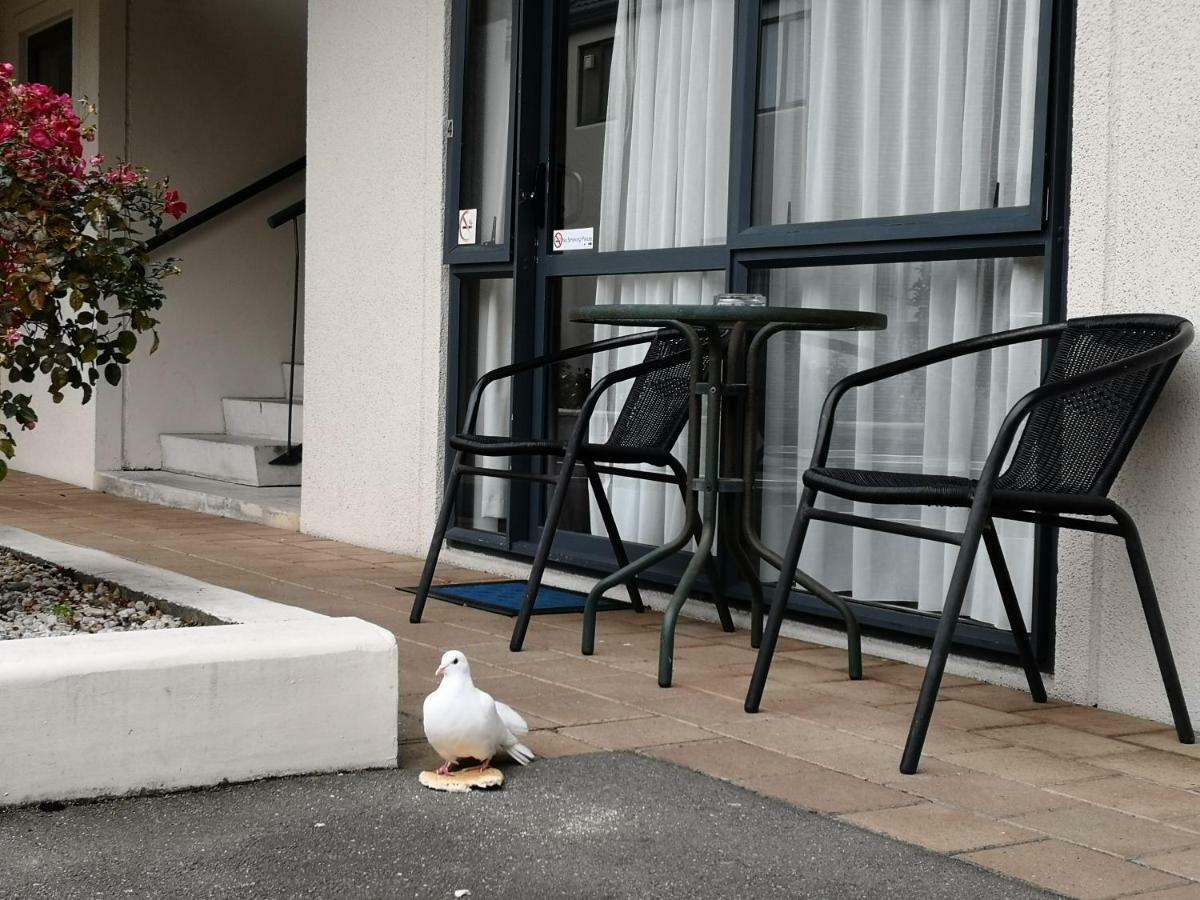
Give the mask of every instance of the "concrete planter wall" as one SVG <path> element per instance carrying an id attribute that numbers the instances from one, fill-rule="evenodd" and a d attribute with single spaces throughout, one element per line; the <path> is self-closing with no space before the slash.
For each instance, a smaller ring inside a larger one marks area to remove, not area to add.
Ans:
<path id="1" fill-rule="evenodd" d="M 162 600 L 167 604 L 230 624 L 194 628 L 0 641 L 0 806 L 198 786 L 277 775 L 395 766 L 397 758 L 398 664 L 395 638 L 384 629 L 355 618 L 333 618 L 271 602 L 100 552 L 48 540 L 16 529 L 0 528 L 0 545 Z"/>

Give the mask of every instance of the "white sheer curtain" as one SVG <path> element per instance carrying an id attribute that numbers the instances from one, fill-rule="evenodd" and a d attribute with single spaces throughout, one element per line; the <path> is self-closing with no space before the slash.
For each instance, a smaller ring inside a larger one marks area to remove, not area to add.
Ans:
<path id="1" fill-rule="evenodd" d="M 621 0 L 617 13 L 605 132 L 598 245 L 602 251 L 692 246 L 725 240 L 727 209 L 734 3 L 722 0 Z M 658 545 L 674 536 L 682 526 L 683 507 L 676 487 L 624 478 L 606 478 L 606 487 L 620 531 L 629 540 Z M 597 279 L 596 302 L 653 304 L 706 303 L 724 286 L 724 273 L 620 276 Z M 628 385 L 609 392 L 591 420 L 591 440 L 604 441 L 627 394 Z M 593 384 L 613 369 L 638 363 L 646 351 L 644 345 L 598 356 L 593 364 Z M 599 339 L 632 330 L 598 326 L 594 335 Z M 604 533 L 593 501 L 591 511 L 592 531 Z M 686 442 L 682 438 L 675 451 L 683 458 Z"/>
<path id="2" fill-rule="evenodd" d="M 512 58 L 512 4 L 507 0 L 473 0 L 471 7 L 472 27 L 464 97 L 463 127 L 466 140 L 463 147 L 461 206 L 477 210 L 477 244 L 490 244 L 505 241 L 508 229 L 508 155 Z"/>
<path id="3" fill-rule="evenodd" d="M 762 69 L 756 128 L 754 219 L 758 223 L 815 222 L 1023 205 L 1029 202 L 1039 15 L 1038 0 L 769 0 L 764 11 Z M 605 140 L 598 247 L 607 250 L 686 246 L 722 240 L 725 232 L 734 3 L 723 0 L 621 0 L 618 8 Z M 971 335 L 1041 321 L 1043 278 L 1038 260 L 984 260 L 773 272 L 764 282 L 772 303 L 887 311 L 891 327 L 883 334 L 790 336 L 770 354 L 763 529 L 770 544 L 781 545 L 795 507 L 800 471 L 807 460 L 822 399 L 835 375 Z M 990 436 L 1010 402 L 1037 378 L 1039 360 L 1033 349 L 958 363 L 899 388 L 864 391 L 849 401 L 836 449 L 845 465 L 961 474 L 978 468 Z M 938 546 L 822 526 L 815 527 L 803 562 L 837 588 L 859 597 L 940 607 L 953 553 Z M 662 486 L 617 480 L 608 486 L 619 525 L 631 539 L 655 543 L 677 528 L 678 502 Z M 618 276 L 598 280 L 597 303 L 709 302 L 721 276 Z M 1027 613 L 1033 546 L 1027 528 L 1002 531 Z M 1002 625 L 1004 621 L 991 577 L 977 579 L 966 614 Z M 603 439 L 625 394 L 615 391 L 594 421 L 592 439 Z M 959 512 L 908 510 L 899 513 L 941 527 L 955 527 Z M 640 349 L 595 361 L 594 378 L 640 358 Z"/>
<path id="4" fill-rule="evenodd" d="M 772 272 L 765 290 L 790 305 L 871 310 L 889 315 L 889 329 L 876 333 L 779 336 L 767 356 L 762 511 L 763 537 L 769 545 L 781 550 L 790 530 L 800 492 L 800 476 L 811 455 L 821 403 L 833 382 L 850 372 L 967 336 L 1036 323 L 1042 319 L 1043 276 L 1040 258 L 948 261 L 783 270 Z M 1001 420 L 1016 399 L 1037 383 L 1040 364 L 1039 348 L 1028 346 L 944 364 L 849 393 L 840 405 L 829 466 L 954 475 L 977 474 Z M 856 599 L 914 604 L 933 611 L 941 607 L 955 556 L 955 547 L 816 522 L 810 529 L 801 564 L 835 590 L 851 592 Z M 999 526 L 1013 578 L 1026 613 L 1030 611 L 1033 555 L 1032 528 L 1000 522 Z M 961 510 L 854 505 L 825 496 L 821 505 L 951 530 L 962 528 L 966 516 Z M 990 574 L 974 580 L 963 614 L 1004 627 L 1006 620 Z"/>
<path id="5" fill-rule="evenodd" d="M 469 308 L 474 319 L 477 339 L 472 350 L 472 380 L 489 371 L 511 362 L 513 309 L 513 292 L 511 279 L 484 279 L 477 282 Z M 468 476 L 475 480 L 470 505 L 471 527 L 498 532 L 508 515 L 510 481 L 490 477 Z M 507 436 L 511 434 L 512 398 L 512 379 L 503 379 L 488 386 L 481 398 L 475 429 L 478 434 Z M 509 467 L 506 458 L 480 457 L 472 461 L 481 467 L 503 469 Z"/>
<path id="6" fill-rule="evenodd" d="M 800 111 L 774 120 L 771 169 L 768 221 L 823 221 L 1028 204 L 1039 4 L 1033 0 L 781 0 L 779 13 L 809 17 L 809 93 Z M 1041 260 L 964 261 L 773 272 L 768 281 L 772 302 L 887 311 L 890 329 L 881 335 L 791 337 L 775 346 L 770 364 L 766 441 L 764 528 L 769 544 L 782 546 L 794 507 L 797 475 L 807 460 L 822 395 L 837 374 L 969 336 L 1042 320 Z M 1011 403 L 1037 380 L 1039 360 L 1035 347 L 950 363 L 901 385 L 859 391 L 847 399 L 832 465 L 963 475 L 979 469 L 991 436 Z M 815 525 L 801 562 L 838 590 L 851 590 L 856 598 L 917 603 L 922 609 L 940 609 L 955 549 L 857 530 Z M 1032 566 L 1031 529 L 1014 527 L 1001 530 L 1027 614 Z M 1006 622 L 993 582 L 988 576 L 976 579 L 964 614 L 996 625 Z M 941 528 L 962 527 L 961 511 L 911 510 L 899 514 Z M 862 509 L 859 513 L 897 515 L 896 509 Z"/>
<path id="7" fill-rule="evenodd" d="M 471 0 L 471 31 L 464 92 L 464 124 L 466 139 L 462 163 L 462 204 L 477 211 L 477 244 L 487 244 L 505 240 L 508 228 L 508 143 L 512 61 L 512 4 L 506 0 Z M 474 321 L 474 345 L 470 350 L 472 379 L 511 361 L 513 308 L 512 281 L 505 279 L 481 279 L 464 289 L 467 312 Z M 497 532 L 508 516 L 509 481 L 470 475 L 470 503 L 460 513 L 473 527 Z M 491 385 L 481 399 L 475 431 L 482 434 L 509 435 L 511 430 L 511 381 L 505 380 Z M 480 458 L 472 461 L 487 468 L 506 468 L 506 459 Z"/>

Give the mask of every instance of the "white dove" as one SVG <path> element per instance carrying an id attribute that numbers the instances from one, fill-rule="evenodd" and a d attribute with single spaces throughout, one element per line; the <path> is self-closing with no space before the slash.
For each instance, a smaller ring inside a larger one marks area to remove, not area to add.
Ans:
<path id="1" fill-rule="evenodd" d="M 475 687 L 466 658 L 461 651 L 451 650 L 445 653 L 435 674 L 443 679 L 437 689 L 425 698 L 423 709 L 423 721 L 425 734 L 431 746 L 446 763 L 436 771 L 443 775 L 452 773 L 455 762 L 465 758 L 479 760 L 479 770 L 487 768 L 496 752 L 503 750 L 520 765 L 526 765 L 535 757 L 531 750 L 519 742 L 519 737 L 528 733 L 528 725 L 520 715 L 507 705 Z"/>

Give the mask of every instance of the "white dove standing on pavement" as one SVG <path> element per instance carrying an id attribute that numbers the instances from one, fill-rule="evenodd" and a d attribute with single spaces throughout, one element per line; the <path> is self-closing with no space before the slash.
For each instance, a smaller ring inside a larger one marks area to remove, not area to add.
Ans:
<path id="1" fill-rule="evenodd" d="M 496 752 L 503 750 L 520 765 L 526 765 L 535 757 L 531 750 L 519 742 L 519 738 L 528 733 L 528 725 L 521 716 L 510 707 L 475 687 L 466 658 L 461 651 L 451 650 L 445 653 L 435 674 L 443 679 L 437 689 L 425 698 L 423 709 L 423 721 L 426 737 L 432 747 L 445 762 L 437 774 L 450 774 L 457 760 L 471 758 L 480 761 L 479 770 L 487 768 Z"/>

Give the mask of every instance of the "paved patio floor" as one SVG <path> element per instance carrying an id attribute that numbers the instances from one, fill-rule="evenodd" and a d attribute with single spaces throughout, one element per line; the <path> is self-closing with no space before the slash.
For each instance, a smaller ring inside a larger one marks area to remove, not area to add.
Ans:
<path id="1" fill-rule="evenodd" d="M 960 900 L 966 898 L 1053 900 L 1055 896 L 970 865 L 801 810 L 675 765 L 633 754 L 604 752 L 542 761 L 536 767 L 511 769 L 503 791 L 457 797 L 425 790 L 407 770 L 280 779 L 226 788 L 76 805 L 51 814 L 31 808 L 0 816 L 0 900 L 90 900 L 99 896 L 191 900 L 330 898 L 377 900 L 466 897 L 470 900 L 537 900 L 541 898 L 721 900 L 784 897 L 836 900 L 867 897 L 894 900 Z"/>
<path id="2" fill-rule="evenodd" d="M 481 685 L 523 712 L 535 730 L 527 743 L 543 758 L 619 749 L 668 760 L 744 787 L 1058 892 L 1080 898 L 1137 897 L 1171 900 L 1200 896 L 1200 748 L 1180 745 L 1165 725 L 1060 703 L 1037 706 L 1026 694 L 947 675 L 919 775 L 904 777 L 896 770 L 921 672 L 913 666 L 868 657 L 862 682 L 845 680 L 844 652 L 783 639 L 760 715 L 748 717 L 740 707 L 754 659 L 745 632 L 728 635 L 706 622 L 681 621 L 676 658 L 676 687 L 664 691 L 655 684 L 658 614 L 602 613 L 595 657 L 578 656 L 579 616 L 537 617 L 521 654 L 506 649 L 512 620 L 431 600 L 423 624 L 408 624 L 409 596 L 394 589 L 417 580 L 418 560 L 255 525 L 151 506 L 13 472 L 0 486 L 0 522 L 181 572 L 211 582 L 331 614 L 359 616 L 393 630 L 400 643 L 402 699 L 400 765 L 416 769 L 434 761 L 420 736 L 419 709 L 443 649 L 464 650 Z M 438 571 L 442 581 L 477 579 L 479 574 L 448 567 Z"/>

